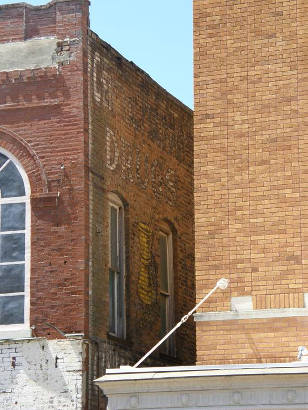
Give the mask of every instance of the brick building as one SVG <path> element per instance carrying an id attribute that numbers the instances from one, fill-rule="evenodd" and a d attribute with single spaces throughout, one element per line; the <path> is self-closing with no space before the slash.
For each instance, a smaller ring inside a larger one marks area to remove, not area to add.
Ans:
<path id="1" fill-rule="evenodd" d="M 144 369 L 111 369 L 97 382 L 109 397 L 109 410 L 127 409 L 127 403 L 139 409 L 185 408 L 192 409 L 308 409 L 307 377 L 308 373 L 308 293 L 307 248 L 308 152 L 307 147 L 308 73 L 308 4 L 306 0 L 194 0 L 194 55 L 195 75 L 194 150 L 195 241 L 196 286 L 197 301 L 201 300 L 223 276 L 231 280 L 228 289 L 214 293 L 195 315 L 197 333 L 196 338 L 197 366 Z"/>
<path id="2" fill-rule="evenodd" d="M 307 140 L 307 37 L 308 15 L 307 2 L 303 0 L 265 0 L 258 2 L 251 0 L 232 1 L 212 0 L 194 0 L 195 81 L 195 172 L 196 270 L 197 300 L 222 276 L 230 278 L 229 294 L 221 293 L 212 298 L 197 317 L 197 364 L 286 362 L 296 360 L 298 346 L 308 344 L 307 212 L 308 163 Z"/>
<path id="3" fill-rule="evenodd" d="M 103 374 L 105 368 L 133 363 L 153 345 L 169 327 L 191 308 L 194 302 L 193 249 L 193 168 L 192 112 L 158 85 L 144 72 L 124 58 L 89 29 L 88 0 L 55 0 L 46 5 L 35 7 L 23 3 L 0 6 L 0 203 L 1 207 L 0 258 L 0 407 L 8 409 L 51 408 L 104 408 L 104 400 L 92 385 L 92 380 Z M 191 321 L 151 359 L 153 364 L 194 364 L 194 326 Z"/>

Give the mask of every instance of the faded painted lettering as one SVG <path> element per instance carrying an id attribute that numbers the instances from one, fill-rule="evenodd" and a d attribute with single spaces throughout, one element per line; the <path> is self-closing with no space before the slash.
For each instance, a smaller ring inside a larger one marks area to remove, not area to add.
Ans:
<path id="1" fill-rule="evenodd" d="M 126 181 L 135 184 L 144 190 L 151 190 L 156 199 L 163 200 L 173 207 L 176 203 L 177 185 L 177 177 L 174 169 L 170 168 L 167 162 L 162 156 L 158 159 L 150 160 L 150 156 L 145 152 L 145 148 L 139 147 L 129 142 L 122 137 L 118 138 L 111 129 L 107 128 L 106 133 L 106 167 L 111 170 L 119 173 L 121 178 Z"/>
<path id="2" fill-rule="evenodd" d="M 149 305 L 153 303 L 155 298 L 154 281 L 152 275 L 151 263 L 152 259 L 151 249 L 152 239 L 152 232 L 148 225 L 139 222 L 138 227 L 139 236 L 140 254 L 140 270 L 138 284 L 138 294 L 141 300 L 144 304 Z"/>
<path id="3" fill-rule="evenodd" d="M 93 64 L 93 68 L 94 76 L 93 74 L 94 84 L 94 97 L 97 103 L 102 103 L 104 107 L 108 108 L 109 110 L 113 110 L 112 97 L 112 93 L 111 86 L 112 84 L 111 79 L 107 73 L 103 71 L 102 63 L 100 54 L 96 51 L 94 58 Z"/>
<path id="4" fill-rule="evenodd" d="M 106 148 L 107 152 L 106 165 L 110 170 L 115 170 L 118 164 L 119 156 L 119 152 L 118 145 L 113 132 L 109 129 L 107 127 L 106 138 Z"/>

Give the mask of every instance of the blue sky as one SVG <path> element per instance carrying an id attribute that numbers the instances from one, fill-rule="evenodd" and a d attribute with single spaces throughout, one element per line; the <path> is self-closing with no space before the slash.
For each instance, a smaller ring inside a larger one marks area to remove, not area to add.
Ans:
<path id="1" fill-rule="evenodd" d="M 156 81 L 188 106 L 193 107 L 193 95 L 192 86 L 193 82 L 192 53 L 192 0 L 91 0 L 90 16 L 91 28 L 103 39 L 109 43 L 128 59 L 132 61 L 145 71 Z M 39 0 L 29 0 L 28 3 L 34 5 L 45 4 L 49 1 Z M 17 3 L 23 1 L 9 0 L 0 0 L 0 4 Z"/>

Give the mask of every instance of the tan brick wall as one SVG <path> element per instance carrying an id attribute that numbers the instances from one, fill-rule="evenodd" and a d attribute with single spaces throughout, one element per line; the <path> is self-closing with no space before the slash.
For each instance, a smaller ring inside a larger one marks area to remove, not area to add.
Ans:
<path id="1" fill-rule="evenodd" d="M 108 193 L 116 192 L 125 205 L 126 279 L 126 303 L 127 337 L 125 341 L 114 340 L 114 345 L 131 352 L 131 362 L 136 361 L 160 339 L 159 286 L 158 268 L 159 264 L 158 234 L 162 223 L 168 220 L 173 227 L 174 251 L 175 322 L 191 309 L 194 303 L 193 204 L 192 164 L 193 160 L 192 111 L 186 107 L 160 87 L 145 73 L 118 53 L 94 34 L 89 33 L 89 44 L 90 112 L 90 172 L 91 264 L 92 290 L 91 317 L 92 335 L 101 341 L 114 339 L 108 335 L 108 318 L 109 306 L 108 283 L 109 278 Z M 176 338 L 176 361 L 154 354 L 157 363 L 194 363 L 194 325 L 192 321 L 178 331 Z M 145 269 L 142 260 L 149 252 L 150 262 Z M 141 231 L 146 231 L 149 249 L 144 249 L 144 236 Z M 142 282 L 143 274 L 149 275 L 148 281 Z"/>
<path id="2" fill-rule="evenodd" d="M 221 322 L 216 321 L 210 322 L 199 322 L 197 326 L 197 338 L 198 342 L 197 357 L 197 364 L 204 364 L 261 363 L 290 362 L 297 361 L 298 347 L 307 344 L 308 318 L 306 317 L 292 318 L 257 319 L 245 320 L 236 320 Z"/>
<path id="3" fill-rule="evenodd" d="M 254 309 L 303 307 L 303 292 L 307 292 L 307 170 L 308 159 L 306 151 L 307 125 L 305 118 L 307 111 L 307 29 L 308 17 L 307 2 L 300 0 L 265 0 L 258 2 L 251 0 L 226 1 L 220 0 L 194 0 L 195 79 L 195 168 L 196 276 L 198 300 L 222 275 L 231 279 L 229 291 L 217 294 L 204 306 L 204 310 L 230 310 L 230 296 L 253 296 Z M 246 326 L 260 353 L 267 361 L 286 360 L 294 355 L 295 346 L 308 341 L 308 336 L 300 335 L 306 318 L 290 319 L 290 330 L 282 335 L 277 329 L 278 346 L 271 347 L 262 342 L 263 337 L 257 321 L 232 323 L 235 334 Z M 248 337 L 229 337 L 230 324 L 216 322 L 211 331 L 214 338 L 223 331 L 222 345 L 211 350 L 211 361 L 253 361 L 258 357 L 251 354 L 239 358 L 236 352 L 248 341 Z M 197 346 L 199 363 L 206 362 L 204 348 L 207 335 L 203 324 L 198 324 Z M 287 320 L 277 319 L 266 324 L 274 323 Z M 230 350 L 225 345 L 233 346 Z"/>

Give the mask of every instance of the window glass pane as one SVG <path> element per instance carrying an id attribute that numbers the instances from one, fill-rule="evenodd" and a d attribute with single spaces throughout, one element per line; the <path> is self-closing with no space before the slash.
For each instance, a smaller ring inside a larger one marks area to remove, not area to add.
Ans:
<path id="1" fill-rule="evenodd" d="M 123 284 L 124 286 L 123 279 L 120 273 L 117 273 L 117 335 L 120 337 L 124 337 L 124 295 Z"/>
<path id="2" fill-rule="evenodd" d="M 21 234 L 8 234 L 0 235 L 0 262 L 10 262 L 25 261 L 25 236 L 22 232 Z"/>
<path id="3" fill-rule="evenodd" d="M 110 212 L 110 252 L 111 266 L 114 270 L 118 270 L 119 266 L 118 259 L 118 209 L 112 206 L 111 205 Z"/>
<path id="4" fill-rule="evenodd" d="M 123 317 L 122 316 L 123 309 L 122 298 L 123 293 L 122 286 L 122 282 L 121 278 L 120 273 L 117 273 L 117 279 L 116 283 L 117 289 L 117 305 L 118 319 Z"/>
<path id="5" fill-rule="evenodd" d="M 124 227 L 123 212 L 123 208 L 118 209 L 118 271 L 122 271 L 123 270 L 123 266 L 122 265 L 124 262 L 125 255 L 124 254 Z"/>
<path id="6" fill-rule="evenodd" d="M 167 328 L 167 306 L 168 296 L 162 295 L 161 293 L 160 298 L 160 308 L 161 326 L 161 336 L 163 336 L 166 334 Z"/>
<path id="7" fill-rule="evenodd" d="M 23 263 L 19 265 L 0 265 L 0 294 L 7 293 L 11 293 L 24 292 L 25 272 L 25 267 Z"/>
<path id="8" fill-rule="evenodd" d="M 115 302 L 116 304 L 115 295 L 116 295 L 115 288 L 116 285 L 115 272 L 111 270 L 109 272 L 109 328 L 112 333 L 116 333 L 116 326 L 115 313 L 116 315 L 115 308 Z"/>
<path id="9" fill-rule="evenodd" d="M 25 196 L 25 191 L 24 184 L 21 175 L 11 160 L 10 162 L 0 173 L 0 186 L 1 194 L 2 198 L 14 197 Z"/>
<path id="10" fill-rule="evenodd" d="M 167 262 L 168 264 L 167 255 L 167 236 L 163 235 L 160 235 L 160 284 L 161 290 L 166 291 L 164 292 L 169 292 L 168 275 L 168 267 Z"/>
<path id="11" fill-rule="evenodd" d="M 1 205 L 1 231 L 5 231 L 24 230 L 25 228 L 25 203 L 19 203 L 15 204 L 5 204 Z"/>
<path id="12" fill-rule="evenodd" d="M 3 166 L 8 159 L 9 158 L 4 155 L 5 154 L 0 153 L 0 168 Z"/>
<path id="13" fill-rule="evenodd" d="M 0 297 L 0 325 L 24 323 L 24 298 L 23 294 L 18 296 L 6 296 Z"/>

